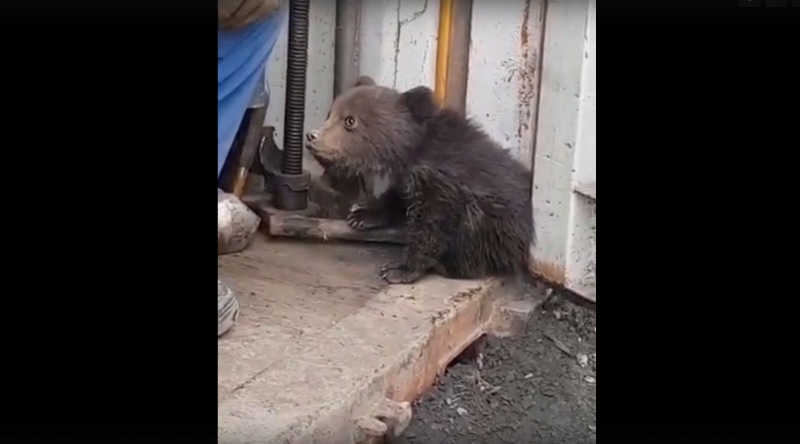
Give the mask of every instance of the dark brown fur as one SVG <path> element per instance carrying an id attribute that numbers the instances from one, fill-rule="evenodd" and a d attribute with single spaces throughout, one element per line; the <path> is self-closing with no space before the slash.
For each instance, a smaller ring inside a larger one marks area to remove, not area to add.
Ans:
<path id="1" fill-rule="evenodd" d="M 533 224 L 529 190 L 531 181 L 530 172 L 472 122 L 452 111 L 439 109 L 434 103 L 431 89 L 418 87 L 401 94 L 391 89 L 378 86 L 367 77 L 359 79 L 359 84 L 335 100 L 328 118 L 320 129 L 309 133 L 307 148 L 324 165 L 344 175 L 372 178 L 374 183 L 389 184 L 384 192 L 374 192 L 367 200 L 355 204 L 347 221 L 357 229 L 377 228 L 391 219 L 385 215 L 405 212 L 405 225 L 408 238 L 402 260 L 386 264 L 380 272 L 389 283 L 413 283 L 431 269 L 449 278 L 475 278 L 491 274 L 519 273 L 527 269 L 529 246 L 533 239 Z"/>

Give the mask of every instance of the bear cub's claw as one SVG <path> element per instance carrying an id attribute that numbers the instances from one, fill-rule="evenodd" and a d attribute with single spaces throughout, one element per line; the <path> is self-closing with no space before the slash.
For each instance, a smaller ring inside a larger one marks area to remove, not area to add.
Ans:
<path id="1" fill-rule="evenodd" d="M 364 231 L 383 227 L 388 223 L 386 215 L 381 211 L 358 206 L 354 206 L 346 218 L 347 224 L 352 228 L 359 231 Z"/>

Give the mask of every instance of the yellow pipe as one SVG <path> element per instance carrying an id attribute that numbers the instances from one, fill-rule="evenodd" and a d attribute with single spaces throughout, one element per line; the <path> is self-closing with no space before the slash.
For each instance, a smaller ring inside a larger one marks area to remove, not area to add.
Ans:
<path id="1" fill-rule="evenodd" d="M 445 99 L 447 95 L 448 65 L 449 65 L 451 41 L 454 8 L 453 4 L 455 0 L 441 0 L 439 16 L 437 53 L 434 96 L 437 104 L 441 106 L 445 103 Z"/>

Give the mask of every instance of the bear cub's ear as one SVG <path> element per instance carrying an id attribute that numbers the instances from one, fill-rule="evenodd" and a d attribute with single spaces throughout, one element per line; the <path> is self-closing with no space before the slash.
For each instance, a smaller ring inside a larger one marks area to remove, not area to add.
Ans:
<path id="1" fill-rule="evenodd" d="M 429 88 L 425 86 L 418 86 L 400 95 L 400 100 L 403 106 L 409 111 L 416 122 L 422 123 L 431 118 L 436 114 L 439 109 L 434 100 L 433 91 Z"/>
<path id="2" fill-rule="evenodd" d="M 376 82 L 370 77 L 365 75 L 363 76 L 359 76 L 354 85 L 354 87 L 365 86 L 376 86 Z"/>

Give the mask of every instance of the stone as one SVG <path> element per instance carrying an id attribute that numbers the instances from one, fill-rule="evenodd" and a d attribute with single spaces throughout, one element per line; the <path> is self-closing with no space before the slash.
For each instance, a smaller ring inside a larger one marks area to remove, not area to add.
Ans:
<path id="1" fill-rule="evenodd" d="M 226 254 L 238 252 L 243 250 L 248 246 L 260 224 L 260 218 L 252 211 L 238 198 L 228 193 L 218 190 L 218 254 Z"/>

